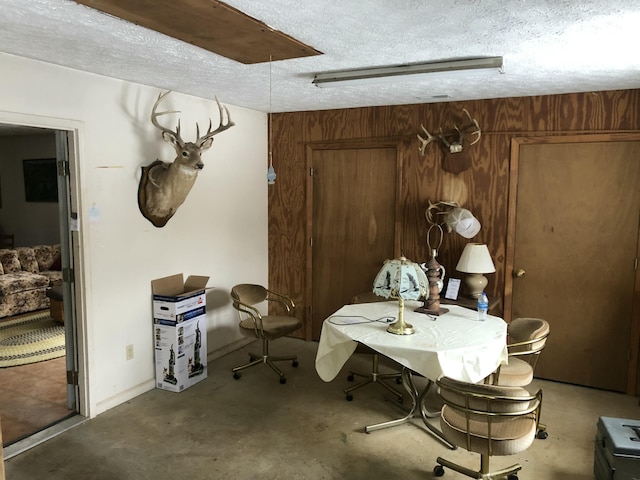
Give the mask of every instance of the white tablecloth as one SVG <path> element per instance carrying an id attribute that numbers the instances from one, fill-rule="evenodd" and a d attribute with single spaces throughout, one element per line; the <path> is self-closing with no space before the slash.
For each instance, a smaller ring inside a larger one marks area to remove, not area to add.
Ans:
<path id="1" fill-rule="evenodd" d="M 396 320 L 398 313 L 398 301 L 346 305 L 324 321 L 316 359 L 316 369 L 321 379 L 327 382 L 334 379 L 360 342 L 431 380 L 436 380 L 443 375 L 459 380 L 476 383 L 491 373 L 501 364 L 507 364 L 506 331 L 508 326 L 501 318 L 488 315 L 486 321 L 478 321 L 475 311 L 454 305 L 446 305 L 450 312 L 433 318 L 413 311 L 421 303 L 417 302 L 405 302 L 404 320 L 413 326 L 416 332 L 412 335 L 395 335 L 386 331 L 389 324 L 386 319 Z"/>

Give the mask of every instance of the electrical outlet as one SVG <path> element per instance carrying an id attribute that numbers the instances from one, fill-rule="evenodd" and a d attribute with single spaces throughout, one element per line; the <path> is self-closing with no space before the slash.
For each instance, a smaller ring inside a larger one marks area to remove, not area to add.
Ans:
<path id="1" fill-rule="evenodd" d="M 134 358 L 134 348 L 133 344 L 131 344 L 126 346 L 126 360 L 130 360 Z"/>

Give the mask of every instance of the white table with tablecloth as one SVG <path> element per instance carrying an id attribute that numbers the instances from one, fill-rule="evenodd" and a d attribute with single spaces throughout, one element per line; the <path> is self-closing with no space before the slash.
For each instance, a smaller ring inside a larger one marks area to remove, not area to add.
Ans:
<path id="1" fill-rule="evenodd" d="M 455 305 L 446 305 L 448 312 L 438 316 L 414 312 L 415 308 L 421 306 L 420 302 L 405 301 L 404 321 L 414 326 L 415 333 L 411 335 L 396 335 L 386 331 L 388 325 L 398 318 L 398 301 L 379 302 L 345 305 L 324 321 L 315 362 L 316 370 L 321 379 L 328 382 L 335 378 L 354 351 L 358 342 L 364 344 L 405 367 L 402 380 L 411 382 L 411 372 L 417 373 L 434 382 L 443 375 L 457 380 L 475 383 L 480 381 L 496 370 L 499 365 L 507 363 L 507 349 L 506 345 L 507 325 L 500 317 L 488 315 L 484 321 L 478 321 L 476 311 Z M 408 420 L 404 419 L 366 428 L 366 432 Z M 412 395 L 414 406 L 410 415 L 412 417 L 418 398 Z"/>

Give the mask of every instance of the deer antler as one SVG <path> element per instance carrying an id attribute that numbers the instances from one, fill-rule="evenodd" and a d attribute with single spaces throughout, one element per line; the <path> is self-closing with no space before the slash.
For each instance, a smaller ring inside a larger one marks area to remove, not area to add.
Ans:
<path id="1" fill-rule="evenodd" d="M 216 96 L 215 99 L 219 109 L 220 120 L 218 128 L 211 132 L 212 124 L 211 119 L 209 119 L 209 127 L 207 133 L 200 138 L 199 131 L 199 127 L 196 122 L 198 140 L 195 143 L 198 145 L 202 145 L 206 140 L 212 137 L 217 134 L 222 132 L 230 128 L 235 125 L 231 118 L 230 113 L 227 107 L 221 105 Z M 224 121 L 224 114 L 226 111 L 227 122 L 225 125 Z"/>
<path id="2" fill-rule="evenodd" d="M 472 135 L 478 134 L 477 138 L 472 142 L 468 145 L 473 145 L 479 141 L 481 136 L 481 130 L 478 123 L 476 119 L 473 119 L 467 110 L 463 108 L 463 111 L 467 116 L 469 123 L 461 129 L 455 128 L 459 132 L 460 138 L 459 143 L 462 144 L 463 136 L 469 129 L 475 127 L 475 131 L 471 132 Z"/>
<path id="3" fill-rule="evenodd" d="M 420 146 L 419 150 L 420 154 L 424 156 L 425 154 L 425 150 L 427 145 L 433 141 L 438 139 L 438 137 L 431 135 L 425 127 L 421 124 L 421 129 L 423 130 L 427 137 L 426 139 L 421 137 L 420 134 L 417 134 L 417 137 L 420 141 L 422 145 Z"/>
<path id="4" fill-rule="evenodd" d="M 164 93 L 160 93 L 152 109 L 151 122 L 156 128 L 160 129 L 163 134 L 167 133 L 176 138 L 180 143 L 184 143 L 180 136 L 180 121 L 178 121 L 177 127 L 175 131 L 162 126 L 157 120 L 157 117 L 163 115 L 176 113 L 180 113 L 180 111 L 170 111 L 156 112 L 157 108 L 161 102 L 171 91 L 169 90 Z"/>

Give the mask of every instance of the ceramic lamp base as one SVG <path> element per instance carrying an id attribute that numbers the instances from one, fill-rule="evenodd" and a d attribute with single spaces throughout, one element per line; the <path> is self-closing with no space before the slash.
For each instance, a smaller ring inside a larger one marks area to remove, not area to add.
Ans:
<path id="1" fill-rule="evenodd" d="M 476 273 L 467 274 L 464 279 L 464 286 L 465 296 L 470 298 L 477 299 L 482 293 L 485 289 L 488 283 L 488 279 L 482 274 Z"/>

